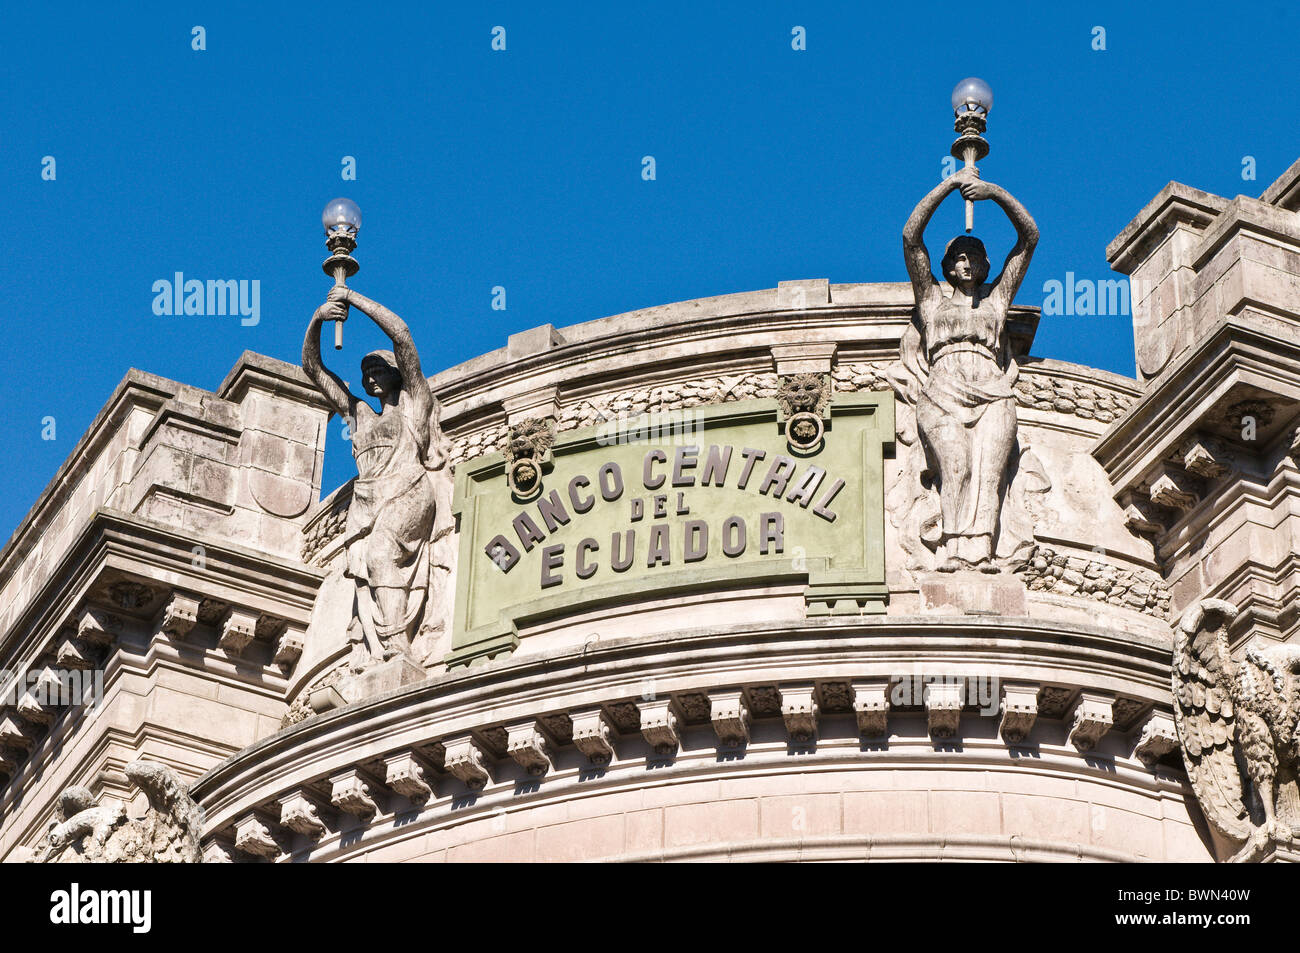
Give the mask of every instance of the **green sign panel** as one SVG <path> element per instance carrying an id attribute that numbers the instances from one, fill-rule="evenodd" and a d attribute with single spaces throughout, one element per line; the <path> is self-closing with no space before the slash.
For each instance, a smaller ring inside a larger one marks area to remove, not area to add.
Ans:
<path id="1" fill-rule="evenodd" d="M 508 486 L 503 455 L 493 454 L 467 461 L 456 468 L 454 509 L 461 526 L 451 666 L 469 665 L 511 652 L 519 643 L 519 625 L 608 604 L 745 583 L 804 582 L 808 615 L 882 613 L 886 597 L 884 557 L 883 454 L 895 441 L 893 394 L 876 392 L 835 395 L 820 446 L 806 454 L 790 449 L 776 400 L 763 399 L 708 406 L 685 412 L 677 425 L 616 433 L 596 426 L 558 434 L 544 464 L 541 492 L 523 501 Z"/>

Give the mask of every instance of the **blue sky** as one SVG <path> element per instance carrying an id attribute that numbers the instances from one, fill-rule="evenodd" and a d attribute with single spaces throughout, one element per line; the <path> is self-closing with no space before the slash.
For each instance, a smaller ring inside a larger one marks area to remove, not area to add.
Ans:
<path id="1" fill-rule="evenodd" d="M 245 348 L 296 363 L 306 322 L 327 291 L 319 211 L 336 194 L 352 196 L 364 211 L 355 286 L 408 319 L 429 374 L 503 345 L 509 333 L 549 322 L 559 326 L 671 301 L 775 286 L 783 279 L 828 278 L 833 282 L 906 280 L 899 233 L 912 205 L 938 181 L 952 135 L 949 90 L 964 75 L 983 76 L 996 92 L 982 174 L 1016 193 L 1036 218 L 1043 236 L 1019 301 L 1039 305 L 1049 279 L 1110 277 L 1104 246 L 1170 178 L 1225 195 L 1257 195 L 1300 154 L 1294 46 L 1300 23 L 1295 4 L 993 4 L 961 5 L 661 2 L 599 9 L 595 4 L 290 4 L 28 5 L 8 11 L 0 49 L 0 169 L 8 211 L 1 425 L 6 493 L 0 501 L 0 536 L 9 536 L 130 366 L 213 389 Z M 1034 353 L 1132 374 L 1131 321 L 1118 317 L 1043 318 Z M 248 327 L 232 316 L 156 316 L 152 284 L 179 271 L 192 278 L 260 281 L 260 322 Z M 360 355 L 384 342 L 361 318 L 347 324 L 347 347 L 333 365 L 351 380 Z M 1000 212 L 978 206 L 976 228 L 999 261 L 1012 236 Z M 327 451 L 326 492 L 355 473 L 336 422 Z M 961 204 L 951 200 L 931 224 L 932 245 L 960 231 Z M 342 156 L 356 157 L 356 181 L 341 180 Z M 642 156 L 656 157 L 656 181 L 641 179 Z M 506 287 L 506 311 L 491 310 L 492 287 Z M 506 27 L 506 51 L 491 50 L 493 26 Z M 791 50 L 793 27 L 805 27 L 807 50 Z M 205 27 L 206 50 L 192 50 L 193 26 Z M 1243 157 L 1255 157 L 1256 180 L 1242 180 Z M 42 179 L 42 157 L 55 157 L 55 180 Z M 1106 50 L 1093 50 L 1094 26 L 1104 27 Z M 55 418 L 55 440 L 41 439 L 45 417 Z"/>

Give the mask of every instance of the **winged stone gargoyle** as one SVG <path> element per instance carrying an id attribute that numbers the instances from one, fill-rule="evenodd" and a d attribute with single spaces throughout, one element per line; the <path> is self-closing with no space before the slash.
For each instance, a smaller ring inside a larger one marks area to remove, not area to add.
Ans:
<path id="1" fill-rule="evenodd" d="M 1300 708 L 1300 646 L 1249 647 L 1240 662 L 1231 658 L 1226 632 L 1239 610 L 1224 600 L 1205 599 L 1189 608 L 1176 628 L 1173 652 L 1172 681 L 1175 720 L 1189 781 L 1207 820 L 1219 840 L 1229 842 L 1227 861 L 1257 861 L 1273 846 L 1289 848 L 1300 842 L 1300 787 L 1296 786 L 1300 759 L 1295 728 Z"/>

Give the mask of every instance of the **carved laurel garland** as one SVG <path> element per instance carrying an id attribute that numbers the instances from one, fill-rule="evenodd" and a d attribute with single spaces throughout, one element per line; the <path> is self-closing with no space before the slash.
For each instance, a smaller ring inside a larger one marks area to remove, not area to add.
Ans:
<path id="1" fill-rule="evenodd" d="M 1024 565 L 1018 571 L 1028 590 L 1098 600 L 1116 606 L 1142 612 L 1160 619 L 1168 619 L 1170 604 L 1170 595 L 1163 581 L 1156 574 L 1142 570 L 1124 570 L 1105 562 L 1060 554 L 1049 547 L 1036 545 Z"/>
<path id="2" fill-rule="evenodd" d="M 314 520 L 305 530 L 302 546 L 302 557 L 305 562 L 311 562 L 324 547 L 345 529 L 350 495 L 340 495 L 332 504 L 328 513 Z"/>
<path id="3" fill-rule="evenodd" d="M 1107 390 L 1062 378 L 1040 374 L 1031 374 L 1022 372 L 1015 386 L 1017 403 L 1024 407 L 1070 414 L 1085 419 L 1095 419 L 1104 423 L 1111 423 L 1124 415 L 1132 404 L 1133 398 L 1120 392 Z"/>
<path id="4" fill-rule="evenodd" d="M 629 421 L 641 415 L 757 398 L 777 397 L 778 375 L 765 372 L 711 377 L 663 385 L 626 390 L 579 401 L 562 408 L 558 421 L 558 432 L 598 425 L 621 415 Z M 1052 411 L 1110 423 L 1122 416 L 1133 402 L 1127 394 L 1053 376 L 1022 371 L 1015 390 L 1019 406 Z M 891 362 L 857 362 L 841 364 L 831 372 L 834 391 L 847 393 L 891 389 L 885 373 Z M 503 449 L 509 429 L 502 423 L 449 438 L 449 457 L 452 465 Z M 309 525 L 303 545 L 303 559 L 310 562 L 344 528 L 348 501 L 340 499 L 328 514 Z"/>
<path id="5" fill-rule="evenodd" d="M 558 422 L 559 432 L 596 425 L 620 414 L 631 420 L 640 415 L 777 395 L 777 374 L 764 372 L 713 377 L 617 392 L 576 402 L 562 409 Z M 1108 423 L 1120 418 L 1133 402 L 1130 396 L 1120 392 L 1049 375 L 1022 371 L 1015 389 L 1019 406 L 1069 414 Z M 891 388 L 885 372 L 890 362 L 858 362 L 838 365 L 831 373 L 836 392 L 884 390 Z M 500 448 L 508 429 L 502 424 L 453 438 L 450 459 L 459 462 Z"/>

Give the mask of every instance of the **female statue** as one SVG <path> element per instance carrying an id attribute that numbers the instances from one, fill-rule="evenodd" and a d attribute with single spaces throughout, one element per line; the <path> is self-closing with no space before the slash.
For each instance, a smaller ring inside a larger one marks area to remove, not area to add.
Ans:
<path id="1" fill-rule="evenodd" d="M 355 612 L 371 655 L 376 661 L 410 653 L 410 641 L 419 623 L 428 593 L 430 574 L 430 542 L 435 519 L 436 491 L 427 471 L 441 468 L 446 463 L 437 431 L 436 407 L 407 326 L 396 314 L 353 290 L 340 286 L 332 288 L 325 304 L 315 311 L 303 346 L 303 368 L 349 426 L 358 473 L 345 527 L 346 575 L 356 582 Z M 341 379 L 322 365 L 319 336 L 323 322 L 344 318 L 349 305 L 371 318 L 393 342 L 393 351 L 381 350 L 366 355 L 360 364 L 364 391 L 379 402 L 379 410 L 349 392 Z"/>
<path id="2" fill-rule="evenodd" d="M 1007 312 L 1024 277 L 1038 239 L 1037 226 L 1022 205 L 1001 187 L 982 181 L 974 168 L 960 170 L 921 199 L 904 228 L 904 253 L 915 296 L 920 335 L 904 341 L 902 359 L 910 377 L 921 385 L 914 393 L 916 424 L 931 478 L 938 482 L 941 518 L 937 568 L 945 573 L 968 567 L 997 573 L 993 559 L 1008 466 L 1016 441 L 1017 419 L 1013 386 L 1019 369 L 1011 358 L 1006 332 Z M 956 189 L 969 201 L 992 199 L 1007 213 L 1019 237 L 1007 257 L 1001 274 L 988 284 L 989 260 L 981 240 L 962 234 L 948 242 L 941 268 L 951 290 L 946 295 L 932 274 L 930 257 L 923 240 L 924 229 L 942 200 Z"/>

